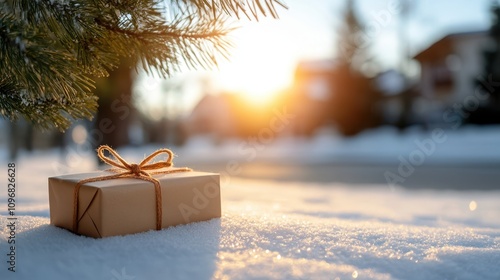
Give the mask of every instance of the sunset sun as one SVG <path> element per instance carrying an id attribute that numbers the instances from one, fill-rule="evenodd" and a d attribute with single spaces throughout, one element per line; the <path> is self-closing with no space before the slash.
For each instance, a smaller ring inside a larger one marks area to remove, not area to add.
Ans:
<path id="1" fill-rule="evenodd" d="M 227 62 L 223 62 L 219 67 L 220 71 L 216 72 L 215 77 L 218 83 L 224 90 L 240 94 L 251 102 L 260 103 L 264 104 L 271 100 L 279 91 L 291 85 L 295 63 L 291 50 L 293 45 L 289 37 L 272 20 L 258 23 L 248 22 L 240 29 L 235 31 L 234 40 L 235 48 L 231 54 L 231 60 Z"/>

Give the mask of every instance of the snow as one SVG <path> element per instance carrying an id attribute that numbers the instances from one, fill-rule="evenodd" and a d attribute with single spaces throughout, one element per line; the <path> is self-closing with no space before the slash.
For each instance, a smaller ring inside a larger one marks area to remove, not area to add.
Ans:
<path id="1" fill-rule="evenodd" d="M 17 163 L 18 226 L 16 234 L 17 272 L 7 272 L 6 256 L 8 252 L 5 203 L 7 191 L 1 191 L 0 229 L 0 279 L 274 279 L 500 279 L 500 189 L 485 191 L 469 190 L 459 191 L 434 189 L 420 190 L 399 187 L 391 188 L 385 184 L 365 184 L 290 182 L 232 177 L 223 180 L 222 189 L 223 218 L 133 235 L 96 239 L 76 235 L 48 224 L 47 177 L 57 174 L 68 155 L 63 156 L 55 150 L 30 154 L 23 153 Z M 278 156 L 287 156 L 281 161 L 287 161 L 305 154 L 307 147 L 316 149 L 315 156 L 308 158 L 309 162 L 341 161 L 333 155 L 356 161 L 379 161 L 397 164 L 397 155 L 412 152 L 414 140 L 426 135 L 418 131 L 395 137 L 392 131 L 382 130 L 361 135 L 351 141 L 322 134 L 309 141 L 303 140 L 282 139 L 259 151 L 255 161 L 276 160 Z M 480 162 L 494 163 L 500 129 L 470 129 L 448 132 L 448 142 L 427 159 L 441 164 L 459 159 L 469 164 Z M 248 156 L 229 152 L 239 141 L 207 150 L 208 143 L 199 138 L 184 148 L 179 148 L 177 162 L 208 158 L 246 160 Z M 74 151 L 70 159 L 79 161 L 77 165 L 66 165 L 67 170 L 87 171 L 96 168 L 87 153 Z M 121 150 L 127 159 L 137 159 L 152 151 L 154 147 L 129 148 Z M 460 141 L 467 141 L 478 153 L 464 151 Z M 366 157 L 359 149 L 372 154 Z M 2 174 L 1 180 L 6 181 L 6 175 Z M 297 154 L 289 155 L 292 148 Z"/>
<path id="2" fill-rule="evenodd" d="M 342 138 L 328 130 L 320 131 L 313 139 L 290 138 L 278 138 L 269 146 L 262 145 L 262 141 L 239 140 L 229 141 L 214 151 L 212 143 L 205 138 L 191 138 L 188 146 L 176 151 L 180 159 L 188 158 L 192 161 L 194 158 L 209 159 L 214 157 L 226 160 L 245 160 L 250 156 L 245 148 L 254 148 L 257 152 L 257 159 L 271 161 L 278 159 L 282 162 L 286 162 L 290 160 L 304 162 L 309 164 L 322 163 L 374 163 L 395 164 L 399 163 L 398 156 L 402 155 L 406 156 L 419 148 L 415 143 L 432 139 L 432 128 L 427 131 L 417 128 L 408 130 L 403 133 L 392 127 L 385 127 L 374 130 L 368 130 L 353 138 Z M 435 144 L 435 150 L 426 159 L 426 163 L 446 164 L 453 163 L 463 163 L 467 164 L 482 163 L 500 163 L 500 150 L 497 145 L 500 141 L 500 126 L 483 127 L 465 126 L 457 130 L 444 130 L 444 142 Z"/>

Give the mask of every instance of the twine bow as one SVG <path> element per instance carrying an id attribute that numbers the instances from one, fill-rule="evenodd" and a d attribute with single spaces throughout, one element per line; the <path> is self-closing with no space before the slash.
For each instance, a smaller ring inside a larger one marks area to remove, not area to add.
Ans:
<path id="1" fill-rule="evenodd" d="M 117 174 L 107 175 L 109 176 L 94 177 L 85 179 L 78 182 L 74 188 L 73 229 L 75 233 L 78 231 L 78 223 L 79 193 L 80 187 L 86 183 L 102 181 L 120 178 L 134 178 L 139 179 L 153 183 L 155 188 L 156 218 L 156 229 L 159 230 L 162 228 L 162 202 L 160 182 L 151 176 L 155 174 L 166 174 L 192 171 L 192 169 L 186 167 L 164 170 L 160 170 L 164 168 L 168 168 L 173 166 L 173 152 L 168 149 L 160 149 L 148 156 L 138 164 L 133 163 L 129 163 L 122 158 L 117 152 L 107 145 L 103 145 L 98 148 L 97 151 L 98 156 L 101 160 L 110 165 L 117 168 L 109 169 Z M 167 154 L 169 158 L 153 163 L 148 163 L 161 154 Z M 113 156 L 111 157 L 104 155 L 105 151 L 107 151 Z"/>

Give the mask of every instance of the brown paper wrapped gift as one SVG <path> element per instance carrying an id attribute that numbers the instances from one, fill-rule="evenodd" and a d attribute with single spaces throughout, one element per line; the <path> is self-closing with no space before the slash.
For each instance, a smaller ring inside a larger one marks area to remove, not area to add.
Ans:
<path id="1" fill-rule="evenodd" d="M 67 175 L 49 178 L 49 193 L 50 215 L 51 224 L 70 230 L 78 234 L 94 237 L 104 237 L 137 233 L 154 229 L 159 229 L 187 223 L 207 220 L 220 217 L 221 213 L 219 174 L 193 171 L 187 172 L 179 172 L 175 169 L 164 168 L 143 178 L 128 172 L 131 176 L 125 176 L 121 177 L 114 172 L 107 171 Z M 156 190 L 153 181 L 157 181 L 160 190 Z M 103 180 L 95 180 L 95 178 L 106 178 Z M 75 193 L 75 187 L 80 185 Z M 75 208 L 75 198 L 77 207 Z"/>

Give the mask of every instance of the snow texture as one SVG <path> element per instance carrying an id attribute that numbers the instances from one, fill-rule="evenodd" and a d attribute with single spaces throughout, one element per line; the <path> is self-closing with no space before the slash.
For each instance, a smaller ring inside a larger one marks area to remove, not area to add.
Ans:
<path id="1" fill-rule="evenodd" d="M 451 129 L 443 130 L 442 139 L 439 143 L 434 141 L 432 137 L 433 127 L 426 131 L 419 128 L 409 129 L 402 133 L 392 127 L 386 127 L 365 131 L 355 137 L 347 138 L 340 137 L 327 130 L 321 131 L 311 139 L 291 138 L 277 138 L 271 145 L 263 146 L 266 141 L 257 142 L 236 140 L 227 142 L 215 151 L 206 138 L 193 138 L 187 147 L 176 151 L 180 159 L 200 159 L 223 158 L 227 160 L 245 160 L 251 156 L 251 148 L 257 151 L 255 159 L 273 161 L 277 160 L 281 162 L 292 161 L 311 164 L 324 163 L 356 163 L 395 164 L 399 163 L 399 156 L 408 157 L 413 151 L 422 149 L 416 144 L 431 141 L 435 144 L 425 159 L 425 163 L 440 164 L 469 164 L 500 163 L 500 150 L 498 146 L 500 139 L 500 126 L 481 127 L 469 126 L 464 126 L 456 130 Z"/>
<path id="2" fill-rule="evenodd" d="M 0 192 L 0 225 L 0 279 L 213 279 L 500 279 L 500 191 L 468 191 L 414 190 L 377 185 L 355 185 L 349 184 L 284 182 L 230 178 L 223 181 L 222 188 L 223 218 L 133 235 L 96 239 L 75 235 L 67 231 L 50 225 L 47 192 L 47 177 L 55 174 L 54 163 L 61 159 L 55 151 L 24 156 L 17 162 L 18 198 L 18 226 L 16 234 L 16 273 L 7 271 L 8 233 L 5 207 L 6 191 Z M 151 150 L 142 149 L 127 149 L 126 154 L 142 157 Z M 83 171 L 94 168 L 91 158 L 79 162 L 79 169 Z M 443 161 L 452 155 L 441 151 Z M 450 146 L 456 141 L 450 136 Z M 486 143 L 491 135 L 480 141 Z M 485 159 L 492 159 L 484 151 Z"/>

